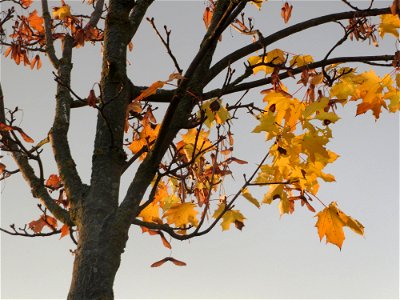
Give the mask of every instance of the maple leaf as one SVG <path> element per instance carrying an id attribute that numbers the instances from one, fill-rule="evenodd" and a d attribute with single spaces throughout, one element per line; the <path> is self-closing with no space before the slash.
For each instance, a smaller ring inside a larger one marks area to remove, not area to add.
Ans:
<path id="1" fill-rule="evenodd" d="M 244 225 L 243 222 L 246 218 L 243 215 L 239 210 L 228 210 L 226 211 L 225 211 L 222 217 L 222 219 L 221 226 L 223 231 L 228 230 L 230 229 L 230 225 L 233 223 L 240 231 Z M 224 203 L 220 203 L 222 204 L 219 204 L 218 208 L 215 212 L 214 211 L 213 218 L 218 218 L 225 209 L 226 205 Z"/>
<path id="2" fill-rule="evenodd" d="M 285 55 L 283 51 L 279 49 L 275 49 L 268 52 L 267 52 L 265 56 L 253 56 L 248 59 L 250 66 L 255 66 L 253 65 L 261 64 L 261 65 L 254 67 L 253 68 L 253 73 L 255 74 L 259 72 L 259 71 L 263 71 L 267 74 L 273 73 L 274 69 L 274 67 L 263 65 L 262 64 L 266 64 L 279 65 L 284 63 L 285 61 Z"/>
<path id="3" fill-rule="evenodd" d="M 56 190 L 62 187 L 62 185 L 61 178 L 57 175 L 55 174 L 51 174 L 47 180 L 45 184 L 46 186 L 47 187 L 53 190 Z"/>
<path id="4" fill-rule="evenodd" d="M 61 20 L 65 20 L 67 18 L 71 16 L 70 6 L 65 4 L 60 7 L 54 7 L 53 10 L 52 14 L 53 18 Z"/>
<path id="5" fill-rule="evenodd" d="M 230 117 L 230 115 L 225 105 L 222 104 L 222 100 L 217 98 L 213 98 L 203 103 L 201 107 L 201 109 L 205 114 L 207 118 L 204 122 L 205 125 L 210 128 L 214 123 L 215 122 L 218 124 L 222 124 L 226 122 Z"/>
<path id="6" fill-rule="evenodd" d="M 148 205 L 142 210 L 138 216 L 139 217 L 145 222 L 162 223 L 160 218 L 160 214 L 159 213 L 160 207 L 157 201 L 153 201 L 152 203 Z"/>
<path id="7" fill-rule="evenodd" d="M 51 216 L 43 215 L 37 220 L 33 221 L 28 224 L 28 227 L 36 233 L 41 233 L 41 230 L 42 232 L 44 226 L 46 226 L 52 229 L 58 228 L 57 227 L 57 220 Z"/>
<path id="8" fill-rule="evenodd" d="M 32 60 L 30 64 L 30 68 L 34 70 L 35 64 L 38 71 L 41 68 L 42 64 L 41 60 L 39 55 L 35 55 L 35 56 Z"/>
<path id="9" fill-rule="evenodd" d="M 44 25 L 43 27 L 44 22 L 43 18 L 39 16 L 36 9 L 30 13 L 27 19 L 31 27 L 36 30 L 40 33 L 44 33 Z"/>
<path id="10" fill-rule="evenodd" d="M 310 55 L 296 55 L 289 61 L 291 67 L 296 66 L 301 67 L 305 65 L 307 65 L 313 62 L 314 60 L 312 56 Z"/>
<path id="11" fill-rule="evenodd" d="M 379 30 L 378 28 L 381 37 L 383 38 L 386 33 L 391 34 L 398 38 L 399 36 L 398 28 L 400 28 L 400 20 L 398 16 L 396 15 L 388 14 L 384 14 L 386 15 L 381 15 L 380 18 L 381 21 L 379 25 Z"/>
<path id="12" fill-rule="evenodd" d="M 177 228 L 178 227 L 183 227 L 190 224 L 194 226 L 197 226 L 198 222 L 197 216 L 197 212 L 195 209 L 196 204 L 190 203 L 176 203 L 178 204 L 174 204 L 165 212 L 164 213 L 163 217 L 167 218 L 168 225 L 169 224 L 175 224 Z"/>
<path id="13" fill-rule="evenodd" d="M 364 233 L 364 226 L 358 221 L 348 216 L 341 211 L 338 207 L 336 202 L 331 202 L 328 207 L 327 207 L 316 215 L 318 219 L 316 225 L 320 239 L 321 241 L 325 236 L 327 242 L 337 245 L 341 249 L 345 237 L 343 229 L 344 225 L 348 227 L 358 234 L 363 235 Z"/>

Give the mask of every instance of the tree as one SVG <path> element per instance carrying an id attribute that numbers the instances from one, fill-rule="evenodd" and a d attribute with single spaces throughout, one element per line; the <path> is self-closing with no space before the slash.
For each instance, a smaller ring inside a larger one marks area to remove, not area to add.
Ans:
<path id="1" fill-rule="evenodd" d="M 334 57 L 332 53 L 348 39 L 378 43 L 377 31 L 382 37 L 388 33 L 398 36 L 397 0 L 388 8 L 373 8 L 373 2 L 364 10 L 344 1 L 350 11 L 323 16 L 290 26 L 267 36 L 243 13 L 247 5 L 261 6 L 262 2 L 222 1 L 208 3 L 202 15 L 207 29 L 198 51 L 187 68 L 183 70 L 173 52 L 170 40 L 171 31 L 166 27 L 162 33 L 153 19 L 147 19 L 166 48 L 176 70 L 167 78 L 155 78 L 155 82 L 146 87 L 135 85 L 126 72 L 127 53 L 133 46 L 132 41 L 152 1 L 111 1 L 107 4 L 100 0 L 91 3 L 94 12 L 87 16 L 76 13 L 64 2 L 50 14 L 47 1 L 42 0 L 41 14 L 31 7 L 31 1 L 21 1 L 17 4 L 26 10 L 26 15 L 18 15 L 13 7 L 4 11 L 1 21 L 2 43 L 5 47 L 4 55 L 20 64 L 40 69 L 45 52 L 54 68 L 54 77 L 57 89 L 54 122 L 47 137 L 29 149 L 28 144 L 34 142 L 28 134 L 29 129 L 16 126 L 18 108 L 5 109 L 1 91 L 0 123 L 2 135 L 2 150 L 10 152 L 17 166 L 0 164 L 3 179 L 20 172 L 31 188 L 33 196 L 41 201 L 41 216 L 22 229 L 1 230 L 11 234 L 25 236 L 68 235 L 77 242 L 73 278 L 68 299 L 112 299 L 114 278 L 119 266 L 131 226 L 136 225 L 149 234 L 158 235 L 166 247 L 170 247 L 166 235 L 179 240 L 185 240 L 206 234 L 220 222 L 224 231 L 232 227 L 243 229 L 245 217 L 234 204 L 242 197 L 258 207 L 263 203 L 279 202 L 280 214 L 293 214 L 296 201 L 314 213 L 320 180 L 334 181 L 333 175 L 323 172 L 324 167 L 335 160 L 337 155 L 325 147 L 332 137 L 330 125 L 338 121 L 336 106 L 359 100 L 357 115 L 371 110 L 375 118 L 379 119 L 382 107 L 394 113 L 399 109 L 398 76 L 393 72 L 381 78 L 374 71 L 358 72 L 350 63 L 364 63 L 397 69 L 399 54 L 367 56 Z M 225 191 L 223 183 L 232 173 L 233 165 L 247 163 L 233 154 L 235 125 L 244 117 L 243 111 L 259 120 L 253 132 L 265 134 L 270 148 L 252 173 L 245 176 L 243 185 L 236 191 Z M 90 184 L 83 183 L 77 171 L 69 146 L 67 134 L 72 110 L 81 107 L 98 110 L 98 114 Z M 273 47 L 274 43 L 303 30 L 336 21 L 343 29 L 343 34 L 321 60 L 316 61 L 311 55 L 294 53 Z M 94 83 L 87 97 L 78 96 L 71 84 L 72 54 L 89 42 L 103 45 L 103 64 L 100 83 Z M 317 228 L 320 238 L 341 247 L 344 239 L 343 226 L 363 235 L 363 225 L 340 210 L 335 202 L 324 204 L 321 200 L 322 209 L 318 214 Z M 245 45 L 214 62 L 213 58 L 227 27 L 254 38 Z M 59 174 L 48 174 L 43 167 L 41 152 L 50 144 Z M 137 167 L 136 173 L 125 195 L 120 195 L 120 179 L 126 169 Z M 263 100 L 266 104 L 249 102 L 245 97 L 247 90 L 265 86 Z M 283 83 L 293 77 L 305 91 L 303 99 L 298 99 Z M 160 124 L 155 117 L 157 102 L 169 104 Z M 282 8 L 283 21 L 289 21 L 292 6 L 286 3 Z M 153 264 L 157 266 L 168 261 L 180 266 L 185 264 L 171 256 Z M 265 189 L 262 201 L 250 194 L 258 187 Z M 219 88 L 207 88 L 221 74 L 225 75 Z M 241 93 L 239 98 L 227 101 L 227 95 Z M 61 53 L 56 52 L 57 42 L 61 42 Z M 252 79 L 253 75 L 261 73 L 264 78 Z M 56 201 L 53 193 L 59 193 Z M 245 61 L 244 69 L 239 63 Z"/>

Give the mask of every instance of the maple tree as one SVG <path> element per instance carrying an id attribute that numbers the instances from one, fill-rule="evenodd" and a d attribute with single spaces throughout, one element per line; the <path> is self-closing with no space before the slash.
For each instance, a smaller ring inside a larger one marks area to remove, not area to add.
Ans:
<path id="1" fill-rule="evenodd" d="M 82 4 L 93 8 L 91 14 L 85 15 L 75 11 L 64 0 L 50 12 L 48 0 L 41 0 L 41 12 L 28 0 L 0 1 L 14 3 L 0 17 L 0 44 L 4 46 L 3 57 L 13 60 L 16 65 L 39 69 L 48 61 L 53 66 L 56 89 L 56 110 L 53 124 L 46 138 L 36 143 L 28 134 L 30 130 L 16 126 L 18 109 L 6 108 L 4 92 L 0 89 L 0 117 L 1 149 L 11 154 L 16 166 L 0 163 L 1 180 L 20 173 L 28 184 L 34 197 L 39 199 L 40 216 L 19 230 L 14 225 L 1 231 L 14 235 L 34 237 L 58 235 L 62 238 L 68 236 L 77 244 L 72 282 L 68 299 L 113 299 L 113 283 L 131 226 L 140 226 L 143 232 L 160 237 L 163 245 L 172 248 L 166 236 L 179 240 L 185 240 L 206 234 L 219 224 L 223 231 L 235 228 L 242 230 L 246 219 L 238 204 L 243 198 L 256 207 L 277 202 L 281 215 L 294 213 L 297 202 L 315 216 L 318 237 L 341 248 L 345 238 L 343 226 L 363 236 L 365 227 L 358 221 L 340 210 L 336 202 L 325 203 L 317 196 L 321 182 L 332 182 L 336 178 L 324 170 L 339 156 L 327 147 L 333 136 L 331 124 L 339 122 L 337 107 L 357 102 L 356 116 L 370 111 L 375 119 L 379 119 L 383 110 L 395 113 L 400 109 L 399 94 L 400 77 L 398 73 L 400 52 L 370 56 L 333 57 L 334 50 L 346 41 L 361 42 L 366 41 L 376 47 L 387 34 L 398 38 L 400 25 L 398 1 L 385 8 L 375 8 L 372 0 L 367 8 L 360 8 L 343 0 L 349 11 L 322 16 L 293 25 L 288 25 L 295 6 L 287 2 L 282 5 L 281 15 L 285 28 L 266 36 L 246 14 L 246 6 L 253 5 L 260 9 L 266 0 L 243 1 L 209 1 L 199 16 L 203 16 L 205 35 L 188 68 L 182 69 L 172 50 L 170 42 L 171 31 L 166 27 L 164 33 L 158 30 L 154 18 L 144 18 L 153 0 L 88 0 Z M 135 51 L 132 40 L 144 20 L 148 21 L 166 49 L 176 71 L 167 78 L 157 78 L 146 87 L 135 85 L 128 76 L 126 70 L 128 51 Z M 252 133 L 264 135 L 268 148 L 253 172 L 245 176 L 242 185 L 234 191 L 226 191 L 223 181 L 232 174 L 232 165 L 248 163 L 235 154 L 235 127 L 238 116 L 243 110 L 258 121 Z M 97 110 L 98 114 L 90 184 L 83 183 L 74 163 L 67 138 L 71 113 L 78 107 Z M 343 34 L 321 60 L 316 61 L 312 54 L 291 53 L 289 49 L 275 48 L 273 44 L 296 33 L 334 21 L 343 28 Z M 72 53 L 88 43 L 100 44 L 102 48 L 102 63 L 101 82 L 93 84 L 86 97 L 79 96 L 71 85 Z M 249 43 L 214 62 L 214 54 L 228 27 L 250 38 Z M 47 173 L 42 164 L 41 150 L 50 144 L 59 174 Z M 127 169 L 135 167 L 136 172 L 123 199 L 119 202 L 121 177 Z M 354 63 L 388 67 L 390 72 L 380 77 L 374 70 L 358 71 Z M 245 97 L 248 90 L 263 86 L 259 103 L 248 102 Z M 169 256 L 150 265 L 157 268 L 168 262 L 184 267 L 184 262 Z M 225 77 L 220 88 L 209 89 L 207 85 L 225 71 Z M 168 103 L 162 120 L 157 120 L 155 113 L 157 103 Z M 296 83 L 300 92 L 288 88 L 283 82 L 292 80 Z M 254 188 L 262 188 L 264 195 L 261 200 L 251 193 Z M 237 100 L 230 102 L 225 96 L 242 92 Z M 24 13 L 18 13 L 13 5 L 18 5 Z M 244 69 L 237 63 L 245 61 Z M 55 51 L 60 43 L 61 51 Z"/>

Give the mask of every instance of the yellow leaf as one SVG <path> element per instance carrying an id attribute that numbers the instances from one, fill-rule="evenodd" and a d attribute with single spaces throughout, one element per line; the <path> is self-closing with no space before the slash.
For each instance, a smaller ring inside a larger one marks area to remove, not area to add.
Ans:
<path id="1" fill-rule="evenodd" d="M 204 123 L 209 128 L 213 126 L 214 122 L 214 121 L 218 124 L 222 124 L 226 122 L 230 117 L 230 115 L 224 104 L 223 106 L 222 100 L 217 98 L 213 98 L 203 103 L 202 107 L 201 105 L 201 110 L 205 113 L 206 119 Z"/>
<path id="2" fill-rule="evenodd" d="M 68 5 L 64 5 L 60 7 L 54 7 L 52 12 L 53 18 L 63 20 L 68 17 L 71 16 L 70 6 Z"/>
<path id="3" fill-rule="evenodd" d="M 257 207 L 260 208 L 260 205 L 257 199 L 254 198 L 248 190 L 249 189 L 245 188 L 242 191 L 242 196 L 246 199 L 251 203 Z"/>
<path id="4" fill-rule="evenodd" d="M 295 67 L 293 66 L 301 67 L 305 65 L 307 65 L 313 62 L 314 60 L 312 56 L 310 55 L 295 55 L 290 61 L 290 66 Z"/>
<path id="5" fill-rule="evenodd" d="M 318 233 L 321 241 L 325 237 L 327 242 L 337 245 L 341 249 L 345 237 L 343 229 L 344 225 L 348 227 L 358 234 L 363 235 L 364 233 L 364 226 L 360 222 L 345 214 L 339 209 L 336 202 L 331 202 L 328 207 L 327 207 L 316 215 L 318 218 L 316 225 L 315 225 L 318 229 Z"/>
<path id="6" fill-rule="evenodd" d="M 380 17 L 381 21 L 379 25 L 379 32 L 381 37 L 383 38 L 386 33 L 391 34 L 398 38 L 399 36 L 398 28 L 400 28 L 400 20 L 398 16 L 390 14 L 385 14 L 387 15 L 381 15 Z"/>
<path id="7" fill-rule="evenodd" d="M 161 221 L 159 212 L 160 208 L 157 201 L 153 201 L 152 203 L 147 206 L 142 210 L 138 216 L 139 217 L 145 222 L 149 222 L 160 223 Z"/>
<path id="8" fill-rule="evenodd" d="M 283 51 L 279 49 L 275 49 L 265 54 L 267 55 L 263 57 L 257 56 L 253 56 L 248 59 L 250 66 L 253 66 L 257 64 L 262 64 L 262 63 L 275 65 L 279 65 L 284 63 L 285 61 L 285 55 Z M 253 73 L 255 74 L 260 71 L 263 71 L 268 74 L 273 72 L 274 71 L 274 67 L 263 65 L 258 66 L 253 68 Z"/>
<path id="9" fill-rule="evenodd" d="M 168 225 L 169 224 L 175 224 L 176 227 L 182 227 L 186 226 L 190 224 L 194 226 L 197 226 L 198 222 L 197 215 L 197 211 L 193 208 L 195 208 L 195 204 L 191 203 L 176 203 L 178 204 L 174 204 L 164 213 L 163 217 L 167 218 Z"/>
<path id="10" fill-rule="evenodd" d="M 241 229 L 244 225 L 243 226 L 243 222 L 246 218 L 241 214 L 239 210 L 227 210 L 222 217 L 222 221 L 221 226 L 223 231 L 231 229 L 230 228 L 230 226 L 233 222 L 237 228 L 241 230 Z M 220 204 L 217 210 L 213 213 L 213 218 L 217 218 L 222 213 L 225 208 L 225 204 Z"/>

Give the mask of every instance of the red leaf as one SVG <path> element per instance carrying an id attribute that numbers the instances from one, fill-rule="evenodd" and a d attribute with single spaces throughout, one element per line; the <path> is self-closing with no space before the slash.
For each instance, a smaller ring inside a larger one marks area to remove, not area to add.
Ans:
<path id="1" fill-rule="evenodd" d="M 53 229 L 57 228 L 57 220 L 54 218 L 50 216 L 47 216 L 43 215 L 37 220 L 33 221 L 28 224 L 29 228 L 35 232 L 36 233 L 41 233 L 41 230 L 42 232 L 44 226 L 47 226 Z"/>
<path id="2" fill-rule="evenodd" d="M 95 95 L 95 93 L 93 89 L 91 89 L 88 98 L 87 96 L 87 101 L 88 105 L 95 108 L 96 106 L 97 99 Z"/>

